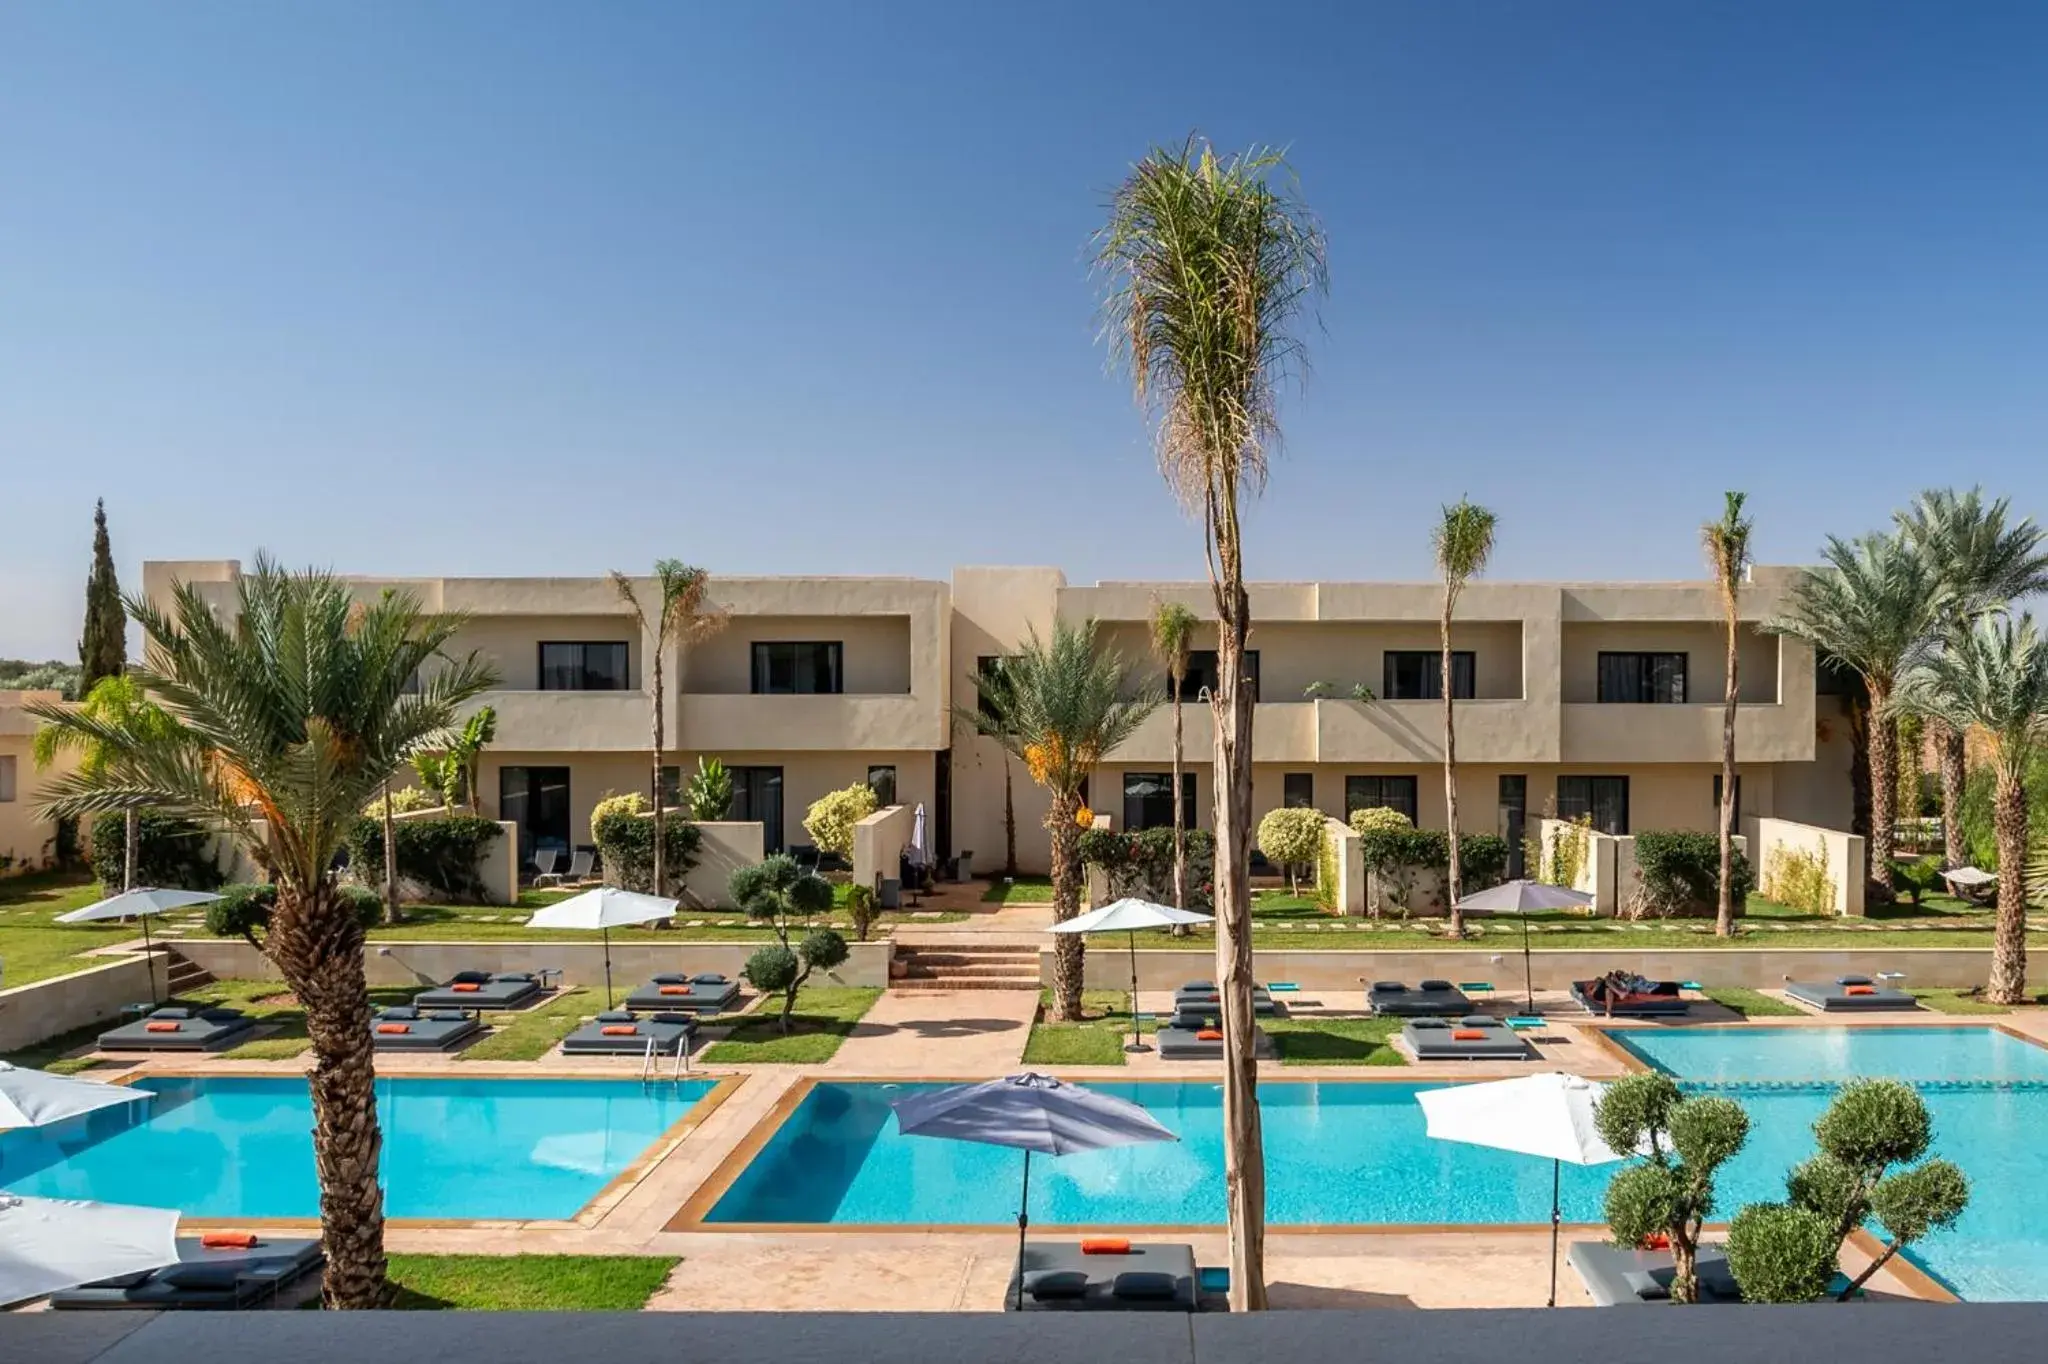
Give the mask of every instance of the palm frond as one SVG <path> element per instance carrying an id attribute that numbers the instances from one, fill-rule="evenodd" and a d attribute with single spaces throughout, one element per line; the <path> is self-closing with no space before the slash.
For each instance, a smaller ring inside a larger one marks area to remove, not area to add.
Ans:
<path id="1" fill-rule="evenodd" d="M 1184 676 L 1188 664 L 1191 639 L 1199 621 L 1195 612 L 1182 603 L 1161 601 L 1155 603 L 1150 620 L 1151 650 L 1176 683 Z"/>
<path id="2" fill-rule="evenodd" d="M 1980 731 L 1988 738 L 1996 765 L 2011 773 L 2025 773 L 2030 756 L 2048 731 L 2048 641 L 2041 637 L 2030 614 L 2019 618 L 1987 617 L 1949 640 L 1944 648 L 1921 659 L 1903 681 L 1895 704 L 1899 709 L 1942 721 L 1958 732 Z"/>
<path id="3" fill-rule="evenodd" d="M 1966 629 L 1975 617 L 2002 609 L 2013 600 L 2048 590 L 2048 534 L 2029 517 L 2011 521 L 2009 499 L 1986 500 L 1980 487 L 1963 492 L 1942 488 L 1924 491 L 1908 509 L 1896 515 L 1900 535 L 1924 556 L 1954 598 L 1958 628 Z"/>
<path id="4" fill-rule="evenodd" d="M 1724 511 L 1719 519 L 1705 523 L 1701 531 L 1703 549 L 1717 585 L 1725 599 L 1732 601 L 1739 592 L 1751 561 L 1750 547 L 1752 524 L 1745 514 L 1746 492 L 1729 491 L 1725 493 Z"/>
<path id="5" fill-rule="evenodd" d="M 1806 639 L 1825 660 L 1832 660 L 1854 671 L 1874 694 L 1888 693 L 1934 648 L 1936 627 L 1949 610 L 1954 597 L 1924 556 L 1916 552 L 1901 535 L 1869 534 L 1852 541 L 1830 536 L 1822 552 L 1823 564 L 1798 578 L 1789 591 L 1785 610 L 1764 624 L 1765 631 Z"/>
<path id="6" fill-rule="evenodd" d="M 1438 571 L 1454 594 L 1470 578 L 1484 571 L 1493 550 L 1498 517 L 1490 510 L 1461 497 L 1458 503 L 1444 506 L 1439 521 L 1432 531 L 1432 553 Z"/>
<path id="7" fill-rule="evenodd" d="M 1032 632 L 1019 652 L 979 677 L 981 707 L 956 709 L 960 721 L 996 741 L 1024 762 L 1034 781 L 1059 795 L 1074 795 L 1098 762 L 1127 740 L 1164 699 L 1153 690 L 1130 688 L 1131 671 L 1118 651 L 1096 649 L 1096 625 L 1091 621 L 1077 625 L 1058 620 L 1049 641 Z"/>

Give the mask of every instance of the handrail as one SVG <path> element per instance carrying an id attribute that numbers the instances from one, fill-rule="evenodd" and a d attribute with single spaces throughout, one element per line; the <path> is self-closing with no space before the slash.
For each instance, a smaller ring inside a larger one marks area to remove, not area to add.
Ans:
<path id="1" fill-rule="evenodd" d="M 648 1079 L 655 1060 L 655 1039 L 650 1035 L 645 1041 L 643 1051 L 643 1063 L 641 1079 L 644 1084 Z"/>
<path id="2" fill-rule="evenodd" d="M 678 1037 L 676 1047 L 676 1060 L 671 1079 L 679 1082 L 681 1075 L 689 1069 L 689 1056 L 688 1049 L 690 1037 L 689 1029 L 685 1029 Z"/>

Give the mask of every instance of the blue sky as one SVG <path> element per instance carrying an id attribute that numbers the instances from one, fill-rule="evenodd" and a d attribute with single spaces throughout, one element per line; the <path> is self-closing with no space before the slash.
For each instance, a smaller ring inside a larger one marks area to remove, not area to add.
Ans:
<path id="1" fill-rule="evenodd" d="M 1498 577 L 1696 577 L 1698 527 L 1731 485 L 1752 492 L 1762 559 L 1802 560 L 1828 531 L 1862 531 L 1924 484 L 1983 482 L 2048 515 L 2048 5 L 1471 3 L 1239 5 L 661 4 L 4 4 L 0 17 L 0 467 L 0 654 L 70 654 L 80 613 L 93 497 L 105 495 L 129 586 L 144 558 L 245 556 L 399 573 L 585 574 L 676 555 L 721 572 L 945 573 L 957 562 L 1057 563 L 1074 579 L 1200 575 L 1200 541 L 1157 482 L 1142 421 L 1097 345 L 1086 249 L 1109 187 L 1146 147 L 1199 129 L 1225 146 L 1284 142 L 1329 236 L 1332 278 L 1307 389 L 1287 405 L 1285 450 L 1250 528 L 1249 567 L 1258 578 L 1423 578 L 1434 508 L 1466 492 L 1502 513 Z"/>

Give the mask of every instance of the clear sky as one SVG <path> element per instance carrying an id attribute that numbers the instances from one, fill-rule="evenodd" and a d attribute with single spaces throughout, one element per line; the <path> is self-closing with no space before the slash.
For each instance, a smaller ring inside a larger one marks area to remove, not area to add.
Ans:
<path id="1" fill-rule="evenodd" d="M 71 655 L 81 612 L 93 497 L 106 496 L 125 586 L 145 558 L 278 556 L 358 572 L 583 575 L 675 555 L 724 573 L 946 573 L 958 562 L 1056 563 L 1074 580 L 1200 575 L 1200 540 L 1157 482 L 1142 421 L 1097 345 L 1087 246 L 1109 188 L 1146 147 L 1200 130 L 1225 146 L 1284 143 L 1329 236 L 1332 279 L 1307 389 L 1286 408 L 1287 446 L 1249 532 L 1256 578 L 1422 578 L 1435 507 L 1466 492 L 1502 514 L 1496 577 L 1698 577 L 1697 529 L 1729 486 L 1752 492 L 1761 559 L 1803 560 L 1827 531 L 1863 531 L 1924 484 L 1983 482 L 2048 515 L 2048 10 L 2040 3 L 1656 3 L 1032 4 L 106 3 L 0 5 L 0 654 Z"/>

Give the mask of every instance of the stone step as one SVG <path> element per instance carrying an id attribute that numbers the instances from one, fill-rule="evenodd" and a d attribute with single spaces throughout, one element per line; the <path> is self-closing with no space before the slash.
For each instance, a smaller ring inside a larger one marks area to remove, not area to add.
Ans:
<path id="1" fill-rule="evenodd" d="M 932 993 L 956 991 L 984 991 L 1011 990 L 1036 992 L 1042 987 L 1037 976 L 1012 977 L 900 978 L 891 982 L 891 989 L 907 993 Z"/>
<path id="2" fill-rule="evenodd" d="M 935 951 L 918 950 L 904 955 L 905 959 L 926 965 L 937 966 L 1002 965 L 1035 966 L 1040 956 L 1035 952 L 1015 951 L 970 953 L 955 950 Z"/>
<path id="3" fill-rule="evenodd" d="M 965 979 L 995 977 L 1027 977 L 1036 978 L 1039 974 L 1035 964 L 991 964 L 933 967 L 920 961 L 907 964 L 906 978 L 927 979 Z"/>

